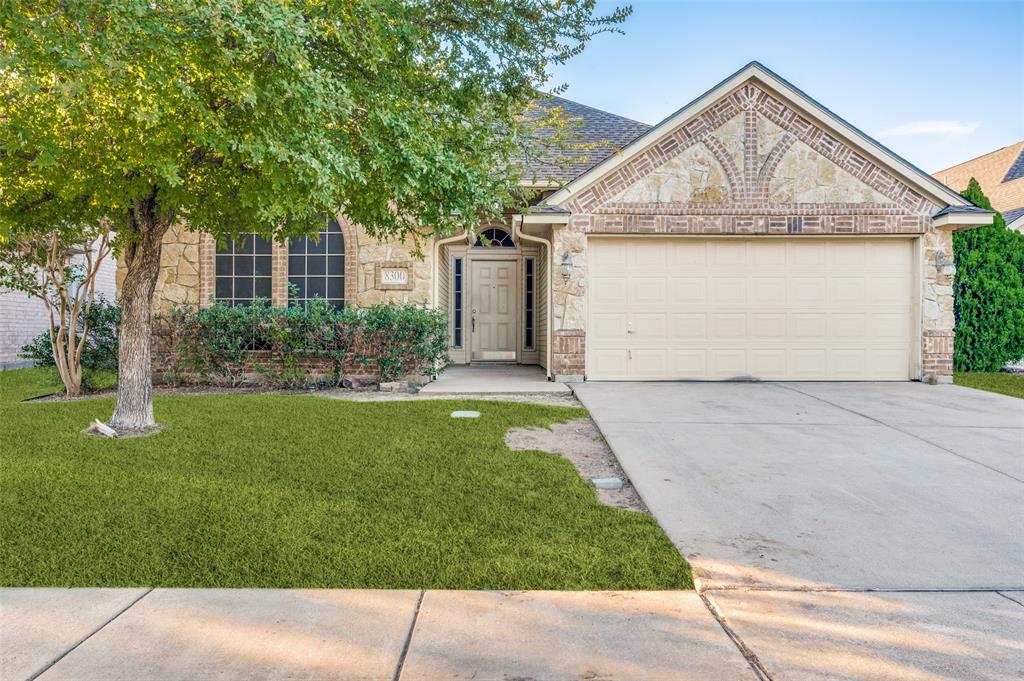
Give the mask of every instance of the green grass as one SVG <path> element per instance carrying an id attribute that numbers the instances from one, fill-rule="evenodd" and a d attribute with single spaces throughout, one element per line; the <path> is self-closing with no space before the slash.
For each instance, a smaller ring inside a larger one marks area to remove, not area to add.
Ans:
<path id="1" fill-rule="evenodd" d="M 545 452 L 511 452 L 502 442 L 508 427 L 542 426 L 584 415 L 580 409 L 482 401 L 346 402 L 310 395 L 212 395 L 156 398 L 154 412 L 166 430 L 150 437 L 110 441 L 80 433 L 92 419 L 110 417 L 112 398 L 59 402 L 20 402 L 25 397 L 50 392 L 38 370 L 0 371 L 0 586 L 326 587 L 349 588 L 546 589 L 691 589 L 690 568 L 650 516 L 603 506 L 569 461 Z M 479 420 L 450 419 L 452 409 L 481 410 Z"/>
<path id="2" fill-rule="evenodd" d="M 971 372 L 955 372 L 953 381 L 958 385 L 1011 396 L 1024 399 L 1024 375 L 999 372 L 995 373 Z"/>

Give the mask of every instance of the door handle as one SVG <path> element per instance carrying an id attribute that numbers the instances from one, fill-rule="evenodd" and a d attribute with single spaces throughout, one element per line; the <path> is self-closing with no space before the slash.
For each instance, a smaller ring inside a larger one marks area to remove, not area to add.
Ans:
<path id="1" fill-rule="evenodd" d="M 633 326 L 632 322 L 628 322 L 627 327 L 627 334 L 632 334 L 634 333 Z"/>
<path id="2" fill-rule="evenodd" d="M 475 333 L 476 315 L 476 310 L 474 309 L 471 314 L 471 333 Z"/>

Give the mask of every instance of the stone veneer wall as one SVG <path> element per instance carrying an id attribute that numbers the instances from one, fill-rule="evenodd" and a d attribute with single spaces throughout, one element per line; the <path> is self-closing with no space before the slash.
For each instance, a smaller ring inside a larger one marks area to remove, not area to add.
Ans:
<path id="1" fill-rule="evenodd" d="M 940 207 L 881 166 L 799 112 L 795 106 L 750 81 L 729 93 L 696 117 L 665 133 L 659 140 L 561 204 L 572 213 L 567 224 L 553 228 L 554 261 L 557 267 L 568 254 L 572 265 L 570 278 L 555 277 L 553 320 L 553 364 L 556 377 L 570 378 L 584 372 L 588 234 L 823 235 L 903 235 L 922 238 L 920 271 L 923 276 L 921 374 L 946 377 L 952 373 L 953 313 L 951 278 L 936 266 L 936 253 L 952 258 L 952 233 L 932 230 L 931 217 Z"/>
<path id="2" fill-rule="evenodd" d="M 424 256 L 417 258 L 413 244 L 378 240 L 339 217 L 345 241 L 345 302 L 361 307 L 387 301 L 421 303 L 428 303 L 431 295 L 432 243 L 428 241 L 420 247 Z M 161 265 L 154 301 L 154 312 L 166 312 L 176 304 L 211 305 L 214 293 L 214 262 L 216 250 L 215 240 L 209 235 L 190 231 L 183 222 L 172 227 L 164 237 Z M 272 252 L 272 305 L 281 306 L 287 304 L 287 247 L 274 242 Z M 378 264 L 409 266 L 413 280 L 408 290 L 383 290 L 376 287 L 376 271 Z M 123 267 L 118 267 L 117 283 L 119 288 L 124 275 Z"/>

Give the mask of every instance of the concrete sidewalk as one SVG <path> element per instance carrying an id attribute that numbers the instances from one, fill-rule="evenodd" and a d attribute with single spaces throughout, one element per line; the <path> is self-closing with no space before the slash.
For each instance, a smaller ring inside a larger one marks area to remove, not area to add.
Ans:
<path id="1" fill-rule="evenodd" d="M 561 681 L 581 679 L 659 681 L 756 679 L 753 669 L 695 592 L 533 592 L 161 589 L 0 589 L 0 678 L 53 680 L 308 679 L 435 681 L 447 679 Z"/>

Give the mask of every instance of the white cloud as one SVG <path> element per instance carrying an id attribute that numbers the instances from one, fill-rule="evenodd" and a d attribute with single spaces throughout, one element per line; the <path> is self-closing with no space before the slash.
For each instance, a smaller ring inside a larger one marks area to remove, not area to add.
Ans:
<path id="1" fill-rule="evenodd" d="M 970 135 L 980 127 L 980 122 L 967 122 L 955 120 L 930 120 L 928 121 L 916 121 L 888 128 L 879 133 L 879 137 L 897 137 L 919 135 L 954 136 Z"/>

